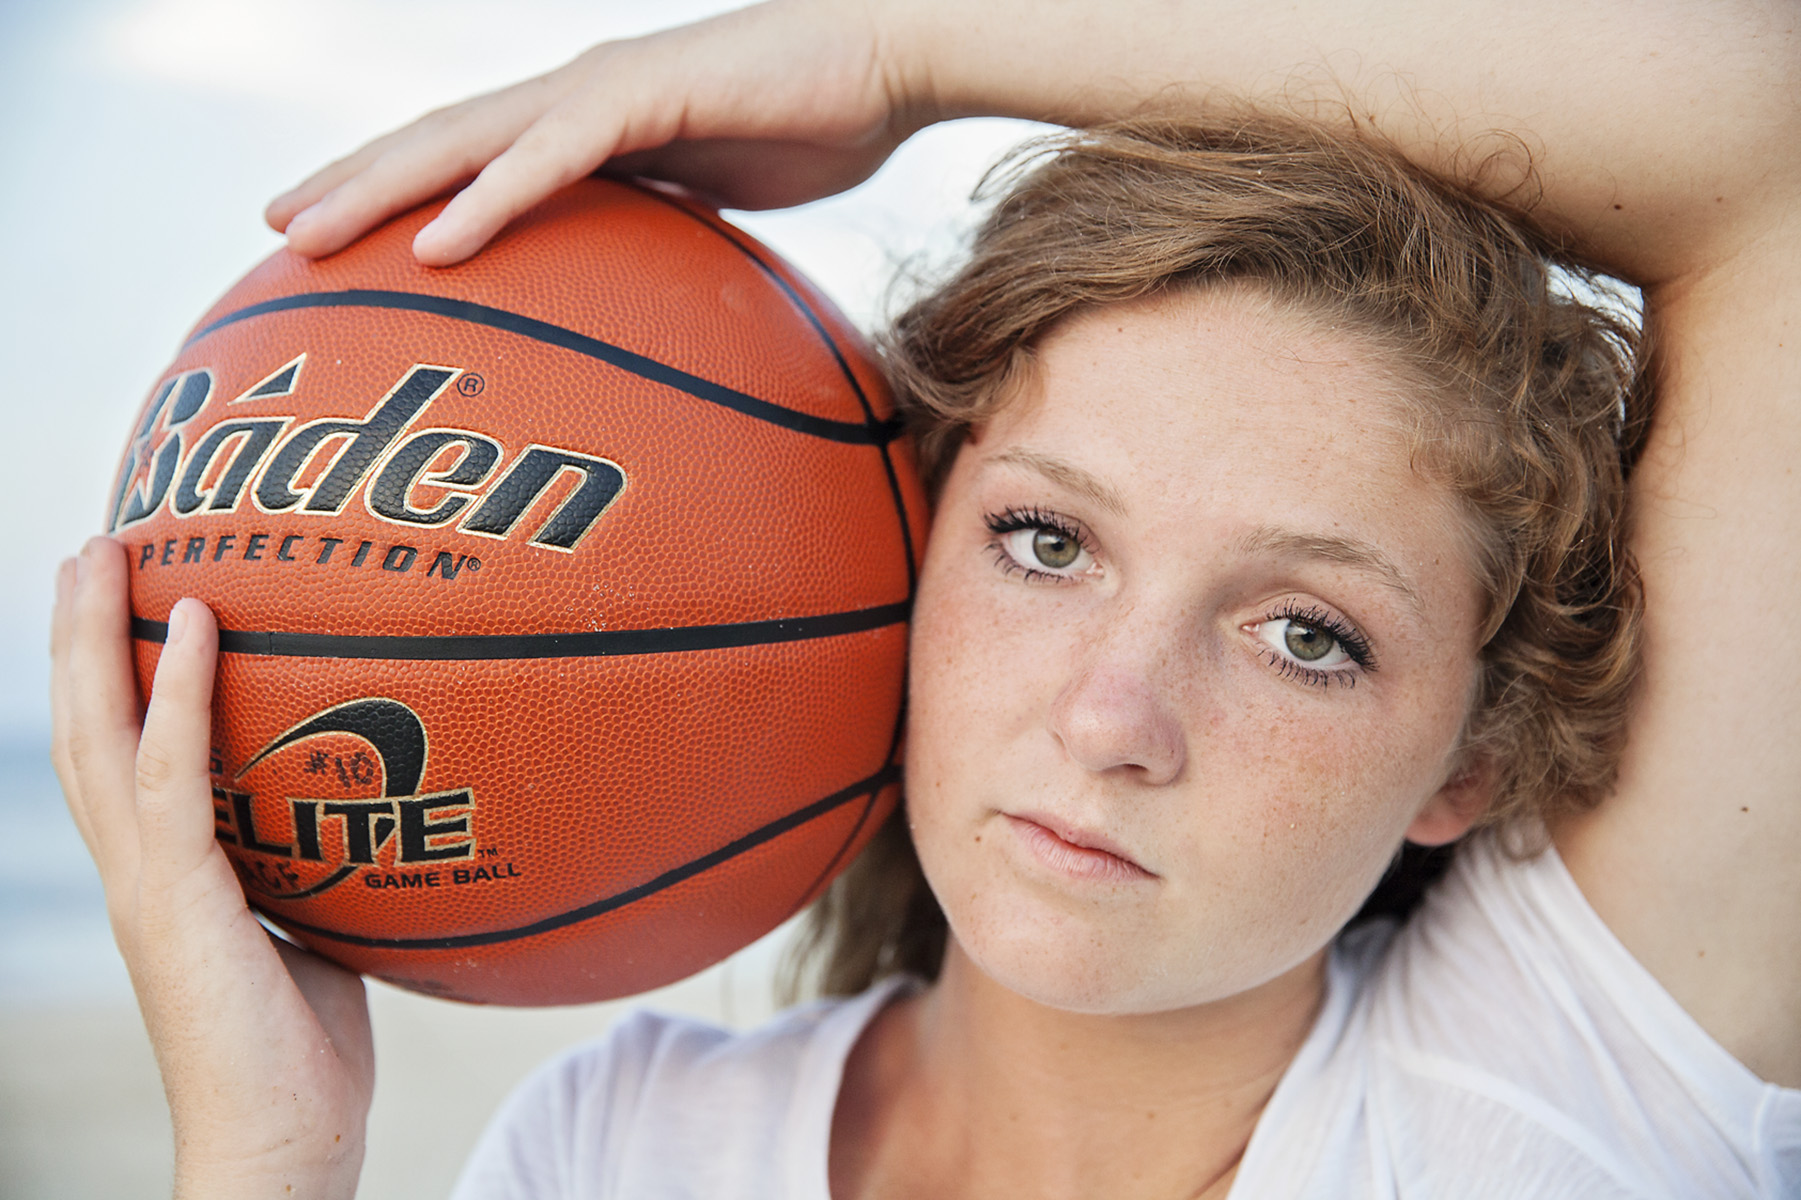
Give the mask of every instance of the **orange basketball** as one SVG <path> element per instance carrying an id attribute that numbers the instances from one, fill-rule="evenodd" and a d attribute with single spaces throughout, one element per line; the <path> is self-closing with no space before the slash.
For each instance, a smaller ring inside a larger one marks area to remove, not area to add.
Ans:
<path id="1" fill-rule="evenodd" d="M 847 323 L 789 266 L 708 210 L 651 190 L 591 179 L 548 199 L 468 264 L 434 271 L 414 262 L 409 243 L 438 205 L 400 217 L 341 254 L 314 263 L 281 251 L 255 269 L 204 316 L 144 405 L 120 470 L 106 524 L 130 550 L 137 671 L 147 695 L 171 605 L 186 595 L 208 602 L 222 627 L 211 761 L 217 830 L 254 906 L 301 943 L 354 969 L 433 995 L 511 1004 L 572 1003 L 632 994 L 694 973 L 770 930 L 814 898 L 896 803 L 907 617 L 925 518 L 924 497 L 882 383 Z"/>

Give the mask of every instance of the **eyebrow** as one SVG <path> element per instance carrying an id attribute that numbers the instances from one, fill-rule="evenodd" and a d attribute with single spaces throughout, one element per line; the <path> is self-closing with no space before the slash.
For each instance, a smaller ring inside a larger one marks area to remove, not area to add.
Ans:
<path id="1" fill-rule="evenodd" d="M 1020 447 L 1012 447 L 996 455 L 989 462 L 1025 468 L 1043 476 L 1068 489 L 1086 497 L 1105 510 L 1122 517 L 1127 516 L 1127 505 L 1121 495 L 1095 475 L 1058 457 Z"/>
<path id="2" fill-rule="evenodd" d="M 1364 570 L 1403 596 L 1419 614 L 1425 608 L 1420 598 L 1398 567 L 1375 546 L 1358 540 L 1328 535 L 1309 534 L 1265 525 L 1239 539 L 1238 548 L 1245 553 L 1276 553 L 1318 558 Z"/>

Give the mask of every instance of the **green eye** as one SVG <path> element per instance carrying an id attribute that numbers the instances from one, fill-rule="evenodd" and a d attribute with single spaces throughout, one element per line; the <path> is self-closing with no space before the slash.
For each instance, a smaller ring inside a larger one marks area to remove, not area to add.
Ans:
<path id="1" fill-rule="evenodd" d="M 1054 529 L 1041 528 L 1034 533 L 1032 545 L 1033 554 L 1042 565 L 1055 569 L 1065 568 L 1074 563 L 1080 553 L 1080 547 L 1074 539 Z"/>
<path id="2" fill-rule="evenodd" d="M 1328 632 L 1289 619 L 1284 635 L 1284 641 L 1289 651 L 1298 659 L 1305 662 L 1312 662 L 1324 658 L 1337 646 L 1337 639 Z"/>

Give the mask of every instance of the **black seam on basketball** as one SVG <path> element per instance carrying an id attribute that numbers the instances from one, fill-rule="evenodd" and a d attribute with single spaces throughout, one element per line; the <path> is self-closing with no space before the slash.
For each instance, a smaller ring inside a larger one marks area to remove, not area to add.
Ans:
<path id="1" fill-rule="evenodd" d="M 395 635 L 334 635 L 273 631 L 219 630 L 219 648 L 222 653 L 262 656 L 411 661 L 434 660 L 518 660 L 678 653 L 828 638 L 902 624 L 909 618 L 909 601 L 846 612 L 717 625 L 536 634 L 415 636 Z M 167 639 L 167 623 L 133 616 L 131 633 L 136 640 L 160 643 Z"/>
<path id="2" fill-rule="evenodd" d="M 246 890 L 253 891 L 261 898 L 285 900 L 295 900 L 307 898 L 325 892 L 344 880 L 356 870 L 356 866 L 348 864 L 339 868 L 318 882 L 302 890 L 288 893 L 279 893 L 263 890 L 260 885 L 253 881 L 245 883 Z"/>
<path id="3" fill-rule="evenodd" d="M 835 873 L 849 848 L 863 828 L 880 797 L 883 789 L 877 789 L 869 794 L 857 819 L 838 848 L 822 869 L 807 886 L 798 893 L 798 899 L 785 916 L 784 920 L 792 917 L 802 910 L 819 887 Z"/>
<path id="4" fill-rule="evenodd" d="M 879 790 L 870 794 L 857 821 L 829 862 L 808 887 L 799 893 L 800 898 L 788 914 L 790 918 L 797 914 L 808 902 L 807 898 L 834 874 L 844 856 L 866 823 L 881 794 Z M 890 762 L 899 765 L 897 759 L 905 730 L 908 699 L 908 683 L 903 675 L 901 695 L 887 756 Z"/>
<path id="5" fill-rule="evenodd" d="M 790 300 L 809 322 L 832 354 L 872 428 L 882 427 L 860 383 L 842 351 L 820 317 L 800 293 L 739 236 L 735 228 L 723 220 L 711 219 L 672 198 L 655 191 L 646 193 L 712 230 L 752 261 Z M 908 596 L 915 594 L 917 572 L 909 516 L 888 447 L 893 437 L 880 443 L 881 456 L 892 500 L 899 520 L 908 577 Z M 898 415 L 889 420 L 889 424 L 900 424 Z"/>
<path id="6" fill-rule="evenodd" d="M 839 863 L 867 821 L 881 794 L 879 790 L 870 794 L 859 818 L 831 860 L 809 886 L 799 894 L 801 898 L 789 912 L 788 917 L 796 915 L 807 902 L 807 897 L 836 871 Z M 902 692 L 888 753 L 889 762 L 896 764 L 906 724 L 907 698 L 907 682 L 903 677 Z"/>
<path id="7" fill-rule="evenodd" d="M 253 304 L 220 317 L 195 332 L 184 345 L 185 349 L 227 325 L 277 312 L 320 307 L 383 308 L 421 312 L 490 327 L 579 353 L 707 402 L 792 431 L 840 443 L 883 446 L 901 435 L 901 422 L 856 423 L 815 416 L 766 401 L 595 338 L 527 316 L 467 301 L 415 293 L 367 289 L 297 294 Z"/>
<path id="8" fill-rule="evenodd" d="M 900 767 L 892 762 L 876 774 L 769 823 L 709 853 L 613 896 L 522 926 L 473 934 L 425 938 L 378 938 L 333 931 L 271 913 L 283 927 L 339 943 L 368 948 L 410 950 L 459 949 L 516 940 L 559 929 L 609 913 L 663 891 L 741 855 L 789 831 L 872 792 L 877 793 L 898 779 Z"/>

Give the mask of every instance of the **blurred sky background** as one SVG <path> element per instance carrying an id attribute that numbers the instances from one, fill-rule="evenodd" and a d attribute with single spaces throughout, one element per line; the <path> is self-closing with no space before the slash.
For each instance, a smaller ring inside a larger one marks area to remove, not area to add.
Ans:
<path id="1" fill-rule="evenodd" d="M 90 869 L 58 802 L 47 764 L 47 619 L 55 564 L 95 531 L 128 422 L 198 314 L 280 241 L 259 219 L 263 203 L 322 163 L 431 108 L 544 71 L 597 40 L 633 35 L 736 6 L 696 0 L 0 0 L 0 385 L 5 431 L 0 500 L 0 806 L 17 866 L 0 873 L 0 1001 L 122 993 L 124 973 L 112 962 Z M 943 254 L 968 224 L 967 193 L 998 152 L 1032 130 L 1021 122 L 973 121 L 937 128 L 913 140 L 876 178 L 847 196 L 785 213 L 742 215 L 741 222 L 816 279 L 863 328 L 872 325 L 898 261 Z"/>

